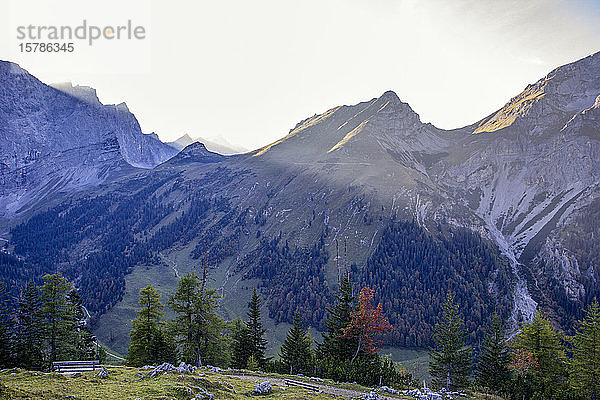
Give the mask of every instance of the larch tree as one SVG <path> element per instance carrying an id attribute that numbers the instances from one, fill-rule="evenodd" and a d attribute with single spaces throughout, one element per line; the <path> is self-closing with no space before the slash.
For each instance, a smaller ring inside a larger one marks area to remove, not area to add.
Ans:
<path id="1" fill-rule="evenodd" d="M 597 400 L 600 389 L 600 307 L 596 297 L 586 310 L 583 320 L 580 322 L 573 339 L 573 356 L 570 363 L 571 364 L 570 379 L 572 387 L 588 395 L 590 399 Z"/>
<path id="2" fill-rule="evenodd" d="M 351 319 L 350 323 L 343 331 L 343 338 L 354 338 L 356 341 L 356 347 L 351 362 L 355 360 L 360 353 L 362 351 L 370 355 L 378 352 L 383 341 L 378 337 L 386 331 L 392 328 L 388 320 L 383 314 L 383 308 L 381 303 L 374 307 L 373 302 L 374 292 L 370 287 L 366 287 L 361 290 L 359 295 L 357 308 L 351 312 Z"/>
<path id="3" fill-rule="evenodd" d="M 458 306 L 454 302 L 454 295 L 450 292 L 447 296 L 443 307 L 443 311 L 441 319 L 434 327 L 434 331 L 433 338 L 435 345 L 430 351 L 430 373 L 434 378 L 434 382 L 448 390 L 467 386 L 471 368 L 472 356 L 471 349 L 466 344 L 466 334 L 463 321 L 458 312 Z"/>
<path id="4" fill-rule="evenodd" d="M 225 344 L 225 340 L 222 333 L 225 329 L 225 323 L 216 313 L 219 297 L 216 290 L 206 288 L 206 279 L 200 280 L 195 274 L 189 273 L 180 279 L 177 290 L 169 299 L 168 305 L 176 313 L 176 318 L 170 323 L 171 329 L 175 334 L 182 349 L 182 356 L 184 361 L 199 366 L 204 362 L 214 363 L 221 358 Z"/>
<path id="5" fill-rule="evenodd" d="M 514 349 L 525 350 L 531 353 L 536 364 L 532 375 L 533 379 L 534 389 L 538 396 L 549 399 L 560 397 L 566 390 L 568 381 L 567 368 L 567 360 L 563 335 L 555 329 L 543 313 L 538 311 L 531 322 L 524 324 L 519 334 L 515 336 L 514 345 Z"/>
<path id="6" fill-rule="evenodd" d="M 30 280 L 19 296 L 18 307 L 16 315 L 16 331 L 19 335 L 15 335 L 16 350 L 19 360 L 19 366 L 28 370 L 43 370 L 44 364 L 43 349 L 44 345 L 43 341 L 44 337 L 41 312 L 42 305 L 40 289 Z"/>
<path id="7" fill-rule="evenodd" d="M 171 295 L 167 303 L 176 315 L 175 319 L 170 323 L 172 331 L 176 334 L 176 341 L 181 347 L 183 361 L 199 366 L 201 365 L 201 358 L 199 344 L 199 339 L 197 335 L 199 321 L 198 308 L 200 301 L 199 287 L 200 285 L 198 277 L 194 274 L 189 273 L 180 279 L 175 293 Z"/>
<path id="8" fill-rule="evenodd" d="M 64 277 L 59 273 L 43 276 L 44 282 L 41 288 L 41 296 L 43 304 L 42 309 L 42 313 L 44 324 L 44 328 L 49 346 L 49 361 L 52 362 L 62 358 L 70 358 L 70 341 L 71 333 L 69 321 L 70 319 L 70 313 L 67 295 L 73 288 L 72 284 Z"/>
<path id="9" fill-rule="evenodd" d="M 162 320 L 163 312 L 163 305 L 160 301 L 160 295 L 152 285 L 150 285 L 140 290 L 138 304 L 140 309 L 136 311 L 138 315 L 133 321 L 133 326 L 130 334 L 131 340 L 128 351 L 127 360 L 127 364 L 131 366 L 141 366 L 147 364 L 158 363 L 168 361 L 174 362 L 174 348 L 166 336 L 163 328 L 165 324 Z"/>

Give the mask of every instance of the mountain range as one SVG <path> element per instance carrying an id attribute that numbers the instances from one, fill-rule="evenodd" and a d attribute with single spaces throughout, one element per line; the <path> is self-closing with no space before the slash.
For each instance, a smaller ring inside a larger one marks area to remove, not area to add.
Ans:
<path id="1" fill-rule="evenodd" d="M 58 269 L 75 280 L 94 319 L 99 337 L 108 344 L 133 315 L 132 299 L 140 282 L 154 281 L 166 296 L 177 282 L 172 278 L 207 263 L 211 268 L 212 284 L 222 292 L 222 314 L 231 318 L 243 314 L 250 288 L 258 286 L 266 301 L 267 317 L 275 324 L 290 321 L 298 308 L 314 328 L 322 329 L 340 273 L 350 273 L 355 284 L 373 286 L 395 329 L 388 339 L 399 346 L 423 347 L 429 344 L 431 329 L 448 289 L 454 291 L 473 338 L 481 337 L 481 327 L 495 310 L 505 318 L 513 330 L 540 309 L 568 330 L 582 305 L 600 294 L 600 189 L 600 52 L 588 57 L 560 67 L 529 86 L 494 113 L 469 126 L 447 131 L 422 122 L 418 114 L 392 91 L 357 105 L 336 107 L 303 120 L 278 141 L 248 153 L 225 157 L 193 142 L 178 154 L 152 136 L 140 134 L 139 126 L 125 106 L 102 106 L 90 88 L 68 88 L 62 92 L 47 86 L 8 63 L 1 64 L 0 83 L 3 206 L 10 225 L 8 250 L 15 258 L 0 264 L 2 275 L 17 287 L 30 278 Z M 27 189 L 39 206 L 18 214 L 28 202 L 14 194 Z M 43 203 L 50 186 L 60 200 Z M 23 165 L 39 165 L 41 171 L 22 174 Z M 75 191 L 66 189 L 81 185 L 86 187 Z M 86 140 L 73 140 L 75 132 Z M 126 345 L 114 343 L 118 351 Z"/>
<path id="2" fill-rule="evenodd" d="M 248 150 L 240 146 L 232 144 L 224 138 L 220 138 L 211 140 L 200 137 L 192 138 L 187 133 L 172 142 L 167 143 L 176 149 L 181 150 L 193 143 L 200 142 L 210 151 L 225 155 L 230 155 L 248 152 Z"/>
<path id="3" fill-rule="evenodd" d="M 136 119 L 124 103 L 117 105 L 101 105 L 93 88 L 60 84 L 55 88 L 44 84 L 17 65 L 3 60 L 0 64 L 0 218 L 11 218 L 59 192 L 73 192 L 85 187 L 94 186 L 109 179 L 111 175 L 128 172 L 134 168 L 152 168 L 176 154 L 177 150 L 163 143 L 154 135 L 143 135 Z"/>

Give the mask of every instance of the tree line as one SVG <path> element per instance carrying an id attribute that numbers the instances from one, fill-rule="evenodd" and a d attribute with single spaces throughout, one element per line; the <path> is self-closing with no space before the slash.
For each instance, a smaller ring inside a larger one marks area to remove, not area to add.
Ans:
<path id="1" fill-rule="evenodd" d="M 457 294 L 471 341 L 482 340 L 484 323 L 495 311 L 505 319 L 510 312 L 512 301 L 510 289 L 514 283 L 514 276 L 506 259 L 497 256 L 497 250 L 479 236 L 468 230 L 449 226 L 443 223 L 437 224 L 435 236 L 413 221 L 391 221 L 387 224 L 375 249 L 363 265 L 358 265 L 338 254 L 336 260 L 343 260 L 339 269 L 349 269 L 352 277 L 360 287 L 368 286 L 374 289 L 377 301 L 383 304 L 393 328 L 386 333 L 386 342 L 391 345 L 423 348 L 431 345 L 433 325 L 443 306 L 445 290 L 451 290 Z M 237 271 L 243 273 L 246 279 L 260 279 L 260 285 L 266 295 L 265 302 L 270 317 L 276 322 L 292 323 L 297 309 L 306 323 L 320 330 L 326 329 L 327 306 L 335 298 L 327 280 L 327 271 L 330 258 L 325 244 L 328 233 L 323 232 L 320 238 L 308 247 L 293 246 L 281 237 L 262 237 L 258 245 L 238 262 Z M 494 283 L 494 293 L 490 291 L 490 282 Z"/>
<path id="2" fill-rule="evenodd" d="M 380 303 L 374 304 L 375 291 L 366 285 L 355 297 L 349 274 L 342 275 L 332 308 L 327 309 L 326 329 L 321 342 L 316 342 L 303 322 L 301 312 L 295 312 L 293 323 L 276 358 L 266 356 L 267 343 L 261 317 L 262 301 L 255 288 L 249 302 L 246 320 L 225 321 L 218 315 L 219 295 L 216 290 L 207 288 L 206 268 L 201 277 L 191 272 L 180 279 L 176 291 L 165 302 L 175 315 L 172 321 L 165 321 L 160 295 L 152 285 L 140 289 L 137 316 L 133 323 L 126 363 L 131 366 L 183 361 L 195 365 L 208 365 L 294 374 L 302 374 L 367 385 L 384 385 L 406 387 L 416 384 L 409 373 L 390 359 L 379 355 L 383 335 L 392 328 Z M 449 292 L 434 328 L 430 353 L 430 371 L 436 386 L 448 390 L 468 388 L 504 396 L 513 399 L 597 399 L 600 383 L 600 305 L 596 299 L 584 310 L 572 337 L 557 330 L 543 312 L 538 312 L 531 322 L 524 323 L 514 336 L 508 338 L 506 327 L 497 313 L 484 326 L 485 335 L 480 345 L 474 347 L 454 294 Z M 16 366 L 32 370 L 48 370 L 54 360 L 104 360 L 106 355 L 87 328 L 86 313 L 78 293 L 73 284 L 60 274 L 44 275 L 42 286 L 30 282 L 20 292 L 15 311 L 9 312 L 7 286 L 0 282 L 0 367 Z"/>
<path id="3" fill-rule="evenodd" d="M 219 306 L 219 294 L 206 286 L 206 274 L 200 277 L 193 273 L 188 273 L 180 279 L 176 292 L 167 299 L 166 304 L 174 313 L 174 320 L 164 321 L 164 306 L 156 289 L 151 285 L 140 290 L 137 317 L 133 322 L 126 364 L 133 366 L 155 365 L 164 362 L 174 363 L 181 361 L 194 365 L 208 365 L 295 374 L 302 374 L 370 385 L 381 384 L 407 387 L 412 381 L 412 376 L 389 358 L 379 356 L 381 334 L 391 328 L 380 304 L 373 305 L 374 291 L 366 286 L 355 299 L 349 275 L 342 278 L 333 308 L 328 310 L 327 330 L 321 343 L 316 343 L 303 322 L 301 313 L 297 311 L 277 358 L 266 356 L 267 343 L 261 317 L 262 301 L 255 288 L 249 301 L 246 320 L 225 321 L 216 313 Z"/>
<path id="4" fill-rule="evenodd" d="M 5 367 L 16 366 L 30 370 L 50 370 L 52 362 L 59 360 L 104 360 L 106 356 L 105 352 L 96 342 L 95 338 L 88 328 L 86 314 L 80 295 L 71 282 L 61 275 L 61 273 L 44 275 L 42 285 L 38 286 L 31 281 L 21 290 L 15 307 L 9 307 L 9 296 L 6 285 L 0 281 L 0 366 Z"/>
<path id="5" fill-rule="evenodd" d="M 568 336 L 553 327 L 552 323 L 542 312 L 538 312 L 531 322 L 525 323 L 514 337 L 508 339 L 506 328 L 496 313 L 487 326 L 485 337 L 475 358 L 467 340 L 468 333 L 452 293 L 445 300 L 441 318 L 434 328 L 433 340 L 435 344 L 430 353 L 430 372 L 434 379 L 435 384 L 448 390 L 470 387 L 514 399 L 597 399 L 600 386 L 600 307 L 596 299 L 583 311 L 583 317 L 578 323 L 573 336 Z"/>

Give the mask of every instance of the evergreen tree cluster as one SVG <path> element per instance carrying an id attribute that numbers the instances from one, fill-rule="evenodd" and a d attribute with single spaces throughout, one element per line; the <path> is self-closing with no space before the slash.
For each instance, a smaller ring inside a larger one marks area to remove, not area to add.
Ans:
<path id="1" fill-rule="evenodd" d="M 325 328 L 326 318 L 326 308 L 331 299 L 330 293 L 326 279 L 326 268 L 328 257 L 323 236 L 312 247 L 291 249 L 287 242 L 281 243 L 281 238 L 269 239 L 262 239 L 258 247 L 240 262 L 239 269 L 247 270 L 245 278 L 259 278 L 269 294 L 266 304 L 269 310 L 269 316 L 277 322 L 293 322 L 296 311 L 306 318 L 308 324 L 321 330 Z"/>
<path id="2" fill-rule="evenodd" d="M 367 287 L 361 290 L 357 299 L 353 294 L 353 287 L 350 275 L 346 272 L 341 277 L 333 308 L 328 310 L 329 314 L 327 321 L 327 332 L 323 334 L 323 341 L 316 346 L 314 372 L 319 376 L 345 382 L 356 382 L 371 386 L 380 384 L 401 387 L 407 387 L 414 384 L 412 376 L 402 368 L 394 363 L 387 357 L 381 357 L 377 352 L 376 337 L 391 327 L 381 312 L 382 304 L 375 306 L 370 303 L 373 297 L 372 290 Z"/>
<path id="3" fill-rule="evenodd" d="M 395 328 L 387 335 L 388 342 L 399 346 L 416 347 L 426 347 L 431 344 L 433 329 L 437 316 L 442 312 L 445 291 L 452 290 L 463 314 L 470 341 L 483 338 L 483 323 L 496 311 L 504 319 L 509 313 L 511 294 L 507 291 L 511 286 L 511 274 L 508 267 L 496 257 L 496 252 L 478 236 L 467 230 L 450 228 L 445 225 L 437 225 L 438 235 L 434 236 L 418 225 L 409 221 L 390 223 L 382 233 L 381 241 L 364 267 L 353 266 L 352 275 L 361 286 L 368 286 L 374 289 L 388 314 L 390 322 Z M 497 293 L 491 293 L 488 286 L 491 281 L 496 282 Z"/>
<path id="4" fill-rule="evenodd" d="M 104 350 L 95 342 L 95 338 L 88 329 L 86 313 L 79 295 L 73 284 L 60 274 L 53 274 L 43 276 L 43 285 L 39 288 L 31 280 L 18 296 L 17 304 L 12 314 L 8 305 L 8 292 L 5 284 L 0 282 L 0 367 L 17 366 L 31 370 L 49 370 L 53 361 L 68 360 L 103 360 L 105 356 Z"/>
<path id="5" fill-rule="evenodd" d="M 376 307 L 370 304 L 372 296 L 363 296 L 366 301 L 357 302 L 352 294 L 352 283 L 347 275 L 342 279 L 336 302 L 327 321 L 328 331 L 322 343 L 314 347 L 312 337 L 304 325 L 299 311 L 295 313 L 293 325 L 288 332 L 277 359 L 266 358 L 267 342 L 264 337 L 266 332 L 261 319 L 262 301 L 255 288 L 248 304 L 247 319 L 225 322 L 217 314 L 219 296 L 214 290 L 206 289 L 206 273 L 200 278 L 193 274 L 188 274 L 180 279 L 177 291 L 168 299 L 167 304 L 175 314 L 174 320 L 166 322 L 163 318 L 163 305 L 160 301 L 160 295 L 151 285 L 140 291 L 138 316 L 133 322 L 127 364 L 133 366 L 183 361 L 197 365 L 206 364 L 243 369 L 270 371 L 293 374 L 304 374 L 346 381 L 354 381 L 368 385 L 383 384 L 405 387 L 412 383 L 412 377 L 388 358 L 379 357 L 376 347 L 365 345 L 375 343 L 374 337 L 381 333 L 382 320 L 388 321 L 381 314 L 381 304 Z M 373 316 L 365 320 L 364 315 Z M 364 329 L 355 329 L 364 325 Z"/>
<path id="6" fill-rule="evenodd" d="M 205 193 L 196 193 L 192 188 L 215 184 L 220 179 L 233 178 L 228 170 L 218 169 L 213 173 L 184 184 L 177 180 L 172 181 L 171 173 L 165 171 L 130 181 L 115 192 L 66 201 L 37 214 L 11 230 L 11 243 L 15 243 L 13 256 L 0 252 L 0 274 L 12 290 L 11 297 L 17 297 L 19 288 L 31 280 L 40 284 L 39 277 L 56 270 L 58 264 L 66 277 L 77 280 L 80 293 L 84 299 L 93 319 L 115 305 L 124 296 L 125 276 L 134 266 L 145 263 L 158 263 L 157 253 L 178 243 L 184 244 L 198 237 L 204 237 L 192 254 L 197 259 L 209 252 L 209 262 L 219 262 L 234 251 L 231 235 L 236 233 L 234 226 L 232 233 L 225 233 L 227 225 L 238 218 L 241 213 L 232 209 L 227 200 Z M 173 220 L 169 220 L 156 231 L 156 226 L 174 212 L 175 208 L 182 211 Z M 175 205 L 171 198 L 175 196 L 181 196 Z M 82 253 L 82 246 L 90 249 Z"/>
<path id="7" fill-rule="evenodd" d="M 215 289 L 208 289 L 206 284 L 207 278 L 205 269 L 201 279 L 194 273 L 189 273 L 180 279 L 176 292 L 168 298 L 167 304 L 175 314 L 175 318 L 168 322 L 164 321 L 163 305 L 160 300 L 160 295 L 152 285 L 141 289 L 139 295 L 139 309 L 130 334 L 131 339 L 126 361 L 131 366 L 155 365 L 164 362 L 174 363 L 178 360 L 197 366 L 205 364 L 226 365 L 230 362 L 228 335 L 228 326 L 216 312 L 219 305 L 219 297 Z"/>
<path id="8" fill-rule="evenodd" d="M 437 385 L 448 390 L 468 387 L 472 384 L 477 388 L 486 392 L 503 395 L 513 399 L 597 399 L 600 385 L 600 307 L 596 299 L 584 312 L 584 318 L 578 322 L 574 336 L 568 337 L 556 329 L 542 312 L 538 312 L 531 322 L 524 324 L 511 341 L 506 336 L 505 329 L 498 315 L 494 313 L 479 350 L 477 363 L 473 363 L 473 352 L 467 341 L 464 321 L 460 315 L 453 294 L 448 294 L 442 314 L 434 328 L 434 344 L 430 352 L 430 371 Z M 475 382 L 469 382 L 474 368 Z"/>

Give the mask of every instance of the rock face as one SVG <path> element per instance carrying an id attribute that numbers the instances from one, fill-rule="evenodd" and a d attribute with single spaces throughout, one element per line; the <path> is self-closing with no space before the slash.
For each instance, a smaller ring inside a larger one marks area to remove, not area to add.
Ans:
<path id="1" fill-rule="evenodd" d="M 143 134 L 136 118 L 129 110 L 126 104 L 122 103 L 117 105 L 103 105 L 99 100 L 96 94 L 96 90 L 90 87 L 82 86 L 73 86 L 70 83 L 54 84 L 53 87 L 88 104 L 105 111 L 104 113 L 98 113 L 109 117 L 107 123 L 115 125 L 114 131 L 119 141 L 120 149 L 125 161 L 134 167 L 145 168 L 153 168 L 157 165 L 173 157 L 178 152 L 178 148 L 174 151 L 168 144 L 161 142 L 157 135 L 153 133 L 149 134 Z"/>
<path id="2" fill-rule="evenodd" d="M 59 85 L 60 90 L 45 85 L 15 64 L 0 60 L 0 217 L 11 217 L 58 191 L 68 192 L 99 184 L 113 174 L 129 170 L 131 166 L 143 168 L 151 168 L 177 154 L 176 150 L 158 140 L 154 135 L 143 135 L 137 121 L 124 104 L 109 106 L 102 105 L 96 96 L 94 89 L 68 85 Z"/>
<path id="3" fill-rule="evenodd" d="M 430 169 L 430 173 L 437 176 L 437 181 L 453 198 L 445 203 L 452 207 L 462 199 L 472 199 L 469 207 L 479 219 L 481 227 L 496 243 L 502 253 L 508 257 L 519 279 L 515 289 L 515 306 L 512 318 L 514 323 L 521 316 L 530 319 L 536 306 L 547 294 L 537 293 L 535 301 L 531 292 L 534 281 L 549 283 L 554 291 L 562 292 L 560 300 L 586 300 L 586 288 L 596 291 L 600 271 L 587 268 L 586 274 L 582 274 L 573 255 L 578 249 L 569 248 L 556 237 L 564 226 L 573 223 L 574 218 L 587 212 L 585 208 L 598 199 L 600 179 L 600 122 L 598 118 L 597 98 L 600 93 L 600 52 L 577 62 L 557 68 L 545 77 L 527 88 L 496 113 L 478 123 L 470 137 L 462 139 L 458 145 L 449 150 L 450 154 Z M 448 216 L 460 218 L 460 213 L 452 212 Z M 600 249 L 595 244 L 590 251 L 597 253 Z M 524 276 L 530 276 L 529 289 Z M 463 219 L 461 223 L 470 224 Z"/>

